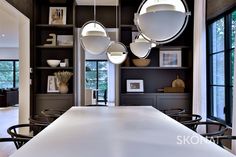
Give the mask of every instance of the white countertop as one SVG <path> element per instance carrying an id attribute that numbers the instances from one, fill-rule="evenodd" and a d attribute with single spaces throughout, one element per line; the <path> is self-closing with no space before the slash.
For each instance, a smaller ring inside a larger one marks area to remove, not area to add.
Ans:
<path id="1" fill-rule="evenodd" d="M 31 140 L 20 149 L 14 153 L 11 157 L 233 157 L 235 156 L 213 143 L 200 143 L 196 144 L 196 140 L 206 140 L 204 138 L 182 125 L 155 109 L 151 107 L 73 107 Z M 193 143 L 178 144 L 183 137 L 190 138 Z"/>

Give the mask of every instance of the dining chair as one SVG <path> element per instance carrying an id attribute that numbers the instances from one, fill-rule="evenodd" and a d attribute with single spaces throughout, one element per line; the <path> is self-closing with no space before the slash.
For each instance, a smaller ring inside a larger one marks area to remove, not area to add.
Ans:
<path id="1" fill-rule="evenodd" d="M 228 129 L 226 125 L 219 122 L 211 121 L 205 121 L 203 122 L 193 122 L 185 123 L 186 126 L 190 128 L 196 132 L 207 138 L 211 138 L 215 136 L 223 136 L 227 130 Z"/>
<path id="2" fill-rule="evenodd" d="M 229 135 L 225 135 L 223 136 L 216 136 L 213 138 L 213 142 L 214 142 L 223 148 L 227 150 L 229 150 L 229 147 L 231 147 L 231 142 L 234 140 L 236 140 L 236 136 Z"/>
<path id="3" fill-rule="evenodd" d="M 48 125 L 42 124 L 17 124 L 19 125 L 14 125 L 8 128 L 7 131 L 9 135 L 13 138 L 26 138 L 30 139 L 34 136 L 38 134 L 38 130 L 42 130 Z M 34 131 L 37 130 L 36 132 Z"/>
<path id="4" fill-rule="evenodd" d="M 169 116 L 171 116 L 185 113 L 185 109 L 179 108 L 171 108 L 173 109 L 160 110 L 162 112 Z"/>
<path id="5" fill-rule="evenodd" d="M 29 141 L 29 139 L 27 138 L 0 138 L 0 143 L 3 142 L 14 142 L 14 143 L 16 147 L 16 149 L 18 149 L 23 146 L 23 145 Z"/>
<path id="6" fill-rule="evenodd" d="M 50 123 L 51 123 L 58 118 L 64 113 L 66 112 L 66 110 L 62 110 L 50 109 L 46 109 L 42 111 L 41 110 L 41 114 L 45 117 L 47 118 L 47 122 Z"/>

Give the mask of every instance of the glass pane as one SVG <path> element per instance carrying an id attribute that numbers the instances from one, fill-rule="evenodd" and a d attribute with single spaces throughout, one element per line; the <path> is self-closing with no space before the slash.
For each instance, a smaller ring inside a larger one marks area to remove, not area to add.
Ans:
<path id="1" fill-rule="evenodd" d="M 232 73 L 230 73 L 231 79 L 230 81 L 232 86 L 233 86 L 234 76 L 234 50 L 235 49 L 231 50 L 231 66 L 230 64 L 231 68 L 230 72 Z"/>
<path id="2" fill-rule="evenodd" d="M 13 70 L 13 61 L 0 61 L 0 71 L 6 71 Z"/>
<path id="3" fill-rule="evenodd" d="M 223 87 L 213 87 L 213 116 L 219 118 L 223 120 L 225 120 L 224 108 L 225 106 L 225 88 Z"/>
<path id="4" fill-rule="evenodd" d="M 86 80 L 86 88 L 91 89 L 96 89 L 97 87 L 97 66 L 96 61 L 87 61 L 85 62 L 86 68 L 86 72 L 85 76 Z"/>
<path id="5" fill-rule="evenodd" d="M 231 17 L 231 21 L 232 19 L 231 24 L 231 42 L 230 40 L 231 44 L 231 48 L 234 48 L 235 46 L 235 34 L 236 20 L 236 11 L 234 11 L 233 13 L 232 11 Z"/>
<path id="6" fill-rule="evenodd" d="M 224 70 L 224 53 L 217 53 L 219 54 L 214 54 L 212 60 L 212 67 L 211 71 L 212 73 L 213 85 L 224 85 L 224 77 L 225 79 Z"/>
<path id="7" fill-rule="evenodd" d="M 211 29 L 212 27 L 212 44 L 211 42 L 212 46 L 212 50 L 213 52 L 211 53 L 220 52 L 218 51 L 223 51 L 224 49 L 224 18 L 222 18 L 213 23 Z"/>
<path id="8" fill-rule="evenodd" d="M 98 70 L 100 71 L 101 70 L 105 70 L 106 72 L 107 68 L 107 61 L 98 61 Z"/>
<path id="9" fill-rule="evenodd" d="M 99 71 L 98 80 L 106 80 L 107 82 L 107 71 Z"/>
<path id="10" fill-rule="evenodd" d="M 18 71 L 19 71 L 19 61 L 15 61 L 15 70 Z"/>

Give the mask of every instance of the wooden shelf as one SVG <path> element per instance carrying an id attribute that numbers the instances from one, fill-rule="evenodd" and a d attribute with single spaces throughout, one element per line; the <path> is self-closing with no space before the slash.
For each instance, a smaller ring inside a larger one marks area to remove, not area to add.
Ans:
<path id="1" fill-rule="evenodd" d="M 73 48 L 73 46 L 49 46 L 39 45 L 37 46 L 36 47 L 36 48 L 47 49 L 57 49 L 61 48 L 65 49 L 69 48 Z"/>
<path id="2" fill-rule="evenodd" d="M 138 69 L 143 70 L 149 70 L 147 69 L 152 70 L 188 70 L 192 68 L 188 67 L 121 67 L 121 69 L 132 70 L 140 70 Z"/>
<path id="3" fill-rule="evenodd" d="M 129 25 L 123 24 L 119 26 L 122 28 L 130 28 L 134 31 L 138 31 L 136 26 L 134 25 Z"/>
<path id="4" fill-rule="evenodd" d="M 41 70 L 73 70 L 73 67 L 36 67 L 36 69 Z"/>
<path id="5" fill-rule="evenodd" d="M 37 93 L 36 96 L 73 96 L 73 94 L 71 93 L 66 94 L 56 93 Z"/>
<path id="6" fill-rule="evenodd" d="M 38 24 L 35 26 L 45 28 L 72 28 L 75 26 L 72 24 L 63 25 L 59 25 L 45 24 Z"/>

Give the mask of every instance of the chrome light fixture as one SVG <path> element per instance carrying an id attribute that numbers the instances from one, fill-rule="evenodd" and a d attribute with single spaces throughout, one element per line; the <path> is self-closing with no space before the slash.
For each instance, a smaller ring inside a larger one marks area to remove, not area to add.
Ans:
<path id="1" fill-rule="evenodd" d="M 120 42 L 116 41 L 111 43 L 107 50 L 107 56 L 110 62 L 114 64 L 120 64 L 124 62 L 127 57 L 128 53 L 128 52 L 124 44 L 123 44 Z M 116 7 L 116 28 L 118 28 L 118 24 L 117 19 L 118 21 L 117 14 L 117 5 Z"/>
<path id="2" fill-rule="evenodd" d="M 126 48 L 125 45 L 119 42 L 114 42 L 108 47 L 107 54 L 108 58 L 111 63 L 116 64 L 120 64 L 124 62 L 127 57 L 128 53 Z"/>
<path id="3" fill-rule="evenodd" d="M 94 55 L 99 55 L 106 51 L 110 43 L 110 38 L 107 33 L 104 26 L 96 20 L 96 4 L 95 0 L 94 1 L 94 19 L 93 21 L 89 21 L 83 25 L 80 31 L 81 44 L 84 49 L 90 53 Z"/>
<path id="4" fill-rule="evenodd" d="M 162 44 L 170 42 L 177 38 L 183 31 L 185 29 L 188 22 L 189 17 L 191 14 L 185 1 L 186 0 L 144 0 L 139 7 L 134 19 L 135 25 L 136 25 L 138 30 L 145 39 L 151 42 L 158 44 Z"/>
<path id="5" fill-rule="evenodd" d="M 131 51 L 136 57 L 141 58 L 146 58 L 149 54 L 151 50 L 151 48 L 156 46 L 156 44 L 152 43 L 151 43 L 143 38 L 140 34 L 134 42 L 130 43 L 130 47 Z"/>

